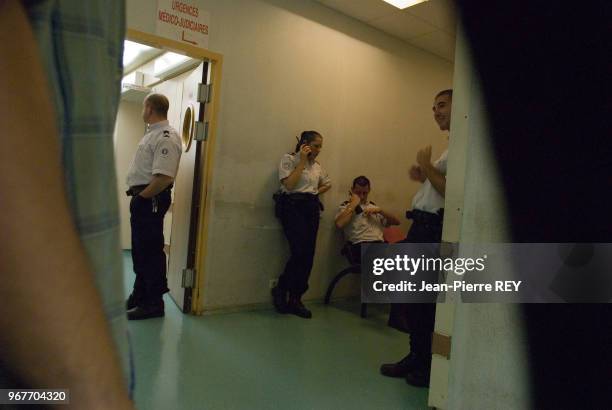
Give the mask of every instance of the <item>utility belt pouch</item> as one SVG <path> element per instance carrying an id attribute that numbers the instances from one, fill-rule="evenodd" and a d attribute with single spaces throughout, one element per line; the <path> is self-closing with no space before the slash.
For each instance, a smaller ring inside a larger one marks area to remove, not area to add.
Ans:
<path id="1" fill-rule="evenodd" d="M 285 196 L 283 192 L 279 190 L 279 191 L 275 192 L 272 197 L 275 203 L 275 217 L 280 218 L 281 218 L 282 213 L 283 201 L 284 203 L 283 197 Z"/>

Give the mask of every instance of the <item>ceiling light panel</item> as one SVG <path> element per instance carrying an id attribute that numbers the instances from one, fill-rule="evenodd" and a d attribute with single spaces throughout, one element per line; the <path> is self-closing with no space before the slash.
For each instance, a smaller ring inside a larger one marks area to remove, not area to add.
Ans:
<path id="1" fill-rule="evenodd" d="M 410 7 L 428 0 L 383 0 L 383 1 L 396 7 L 396 8 L 403 9 Z"/>
<path id="2" fill-rule="evenodd" d="M 123 65 L 125 68 L 132 63 L 142 53 L 153 49 L 145 45 L 133 42 L 126 40 L 124 42 Z"/>

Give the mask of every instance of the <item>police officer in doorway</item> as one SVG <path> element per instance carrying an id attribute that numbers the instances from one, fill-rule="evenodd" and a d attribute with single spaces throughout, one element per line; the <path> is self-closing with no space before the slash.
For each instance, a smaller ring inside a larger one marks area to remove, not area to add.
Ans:
<path id="1" fill-rule="evenodd" d="M 435 162 L 431 162 L 431 146 L 427 146 L 416 154 L 417 165 L 413 165 L 410 171 L 410 179 L 423 183 L 415 195 L 412 202 L 412 210 L 407 212 L 407 217 L 413 221 L 406 238 L 403 242 L 420 243 L 440 243 L 442 235 L 442 227 L 446 181 L 447 149 Z M 425 387 L 429 385 L 431 362 L 431 348 L 435 317 L 435 303 L 413 303 L 411 304 L 392 304 L 389 325 L 399 330 L 410 334 L 410 354 L 397 363 L 383 364 L 380 369 L 382 374 L 389 377 L 404 377 L 409 384 L 419 387 Z M 452 96 L 452 90 L 448 89 L 438 93 L 435 98 L 433 108 L 434 118 L 440 129 L 444 131 L 450 131 Z"/>
<path id="2" fill-rule="evenodd" d="M 163 294 L 168 292 L 166 273 L 166 256 L 164 252 L 163 219 L 171 203 L 171 188 L 177 172 L 182 149 L 180 137 L 168 123 L 167 116 L 170 101 L 162 94 L 150 94 L 143 103 L 142 118 L 148 126 L 147 131 L 140 143 L 127 175 L 128 195 L 132 197 L 130 203 L 133 267 L 136 277 L 133 290 L 127 301 L 128 320 L 137 320 L 164 316 Z"/>
<path id="3" fill-rule="evenodd" d="M 278 313 L 291 313 L 303 318 L 311 318 L 312 314 L 302 303 L 301 298 L 308 288 L 308 281 L 313 263 L 321 206 L 318 196 L 331 188 L 331 183 L 327 174 L 316 159 L 322 148 L 323 138 L 317 131 L 303 131 L 293 153 L 286 154 L 282 157 L 279 168 L 279 177 L 281 184 L 280 195 L 275 195 L 276 203 L 276 214 L 280 218 L 284 232 L 289 242 L 291 255 L 282 274 L 279 278 L 278 285 L 272 291 L 273 303 Z"/>

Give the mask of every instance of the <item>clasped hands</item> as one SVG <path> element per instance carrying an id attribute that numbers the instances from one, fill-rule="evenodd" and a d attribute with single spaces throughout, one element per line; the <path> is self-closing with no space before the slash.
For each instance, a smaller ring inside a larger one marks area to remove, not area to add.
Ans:
<path id="1" fill-rule="evenodd" d="M 432 166 L 431 160 L 432 148 L 430 144 L 424 148 L 418 151 L 416 156 L 416 160 L 418 165 L 411 166 L 409 173 L 410 179 L 415 181 L 422 182 L 426 181 L 426 175 L 424 170 Z"/>

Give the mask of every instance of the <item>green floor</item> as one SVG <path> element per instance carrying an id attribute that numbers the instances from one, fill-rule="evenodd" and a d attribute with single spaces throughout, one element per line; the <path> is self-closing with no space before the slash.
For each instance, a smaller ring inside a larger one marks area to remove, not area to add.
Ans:
<path id="1" fill-rule="evenodd" d="M 136 367 L 136 406 L 140 410 L 232 409 L 426 409 L 427 391 L 407 385 L 403 379 L 389 379 L 378 374 L 379 363 L 399 359 L 406 353 L 408 337 L 385 326 L 386 315 L 383 306 L 371 306 L 368 319 L 359 318 L 359 301 L 338 303 L 329 306 L 309 304 L 313 312 L 313 320 L 306 320 L 288 315 L 279 315 L 271 310 L 264 310 L 196 317 L 182 314 L 166 295 L 166 317 L 129 323 Z M 129 253 L 125 253 L 126 288 L 131 288 L 134 277 Z"/>

